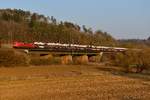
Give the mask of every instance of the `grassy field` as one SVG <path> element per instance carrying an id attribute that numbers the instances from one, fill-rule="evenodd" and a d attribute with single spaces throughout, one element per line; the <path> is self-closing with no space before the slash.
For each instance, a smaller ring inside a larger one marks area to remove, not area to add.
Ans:
<path id="1" fill-rule="evenodd" d="M 4 68 L 0 68 L 0 100 L 150 100 L 150 76 L 146 75 L 134 74 L 127 74 L 120 71 L 122 69 L 108 67 L 101 65 L 52 65 L 50 66 L 42 66 L 34 67 L 36 66 L 26 67 Z"/>

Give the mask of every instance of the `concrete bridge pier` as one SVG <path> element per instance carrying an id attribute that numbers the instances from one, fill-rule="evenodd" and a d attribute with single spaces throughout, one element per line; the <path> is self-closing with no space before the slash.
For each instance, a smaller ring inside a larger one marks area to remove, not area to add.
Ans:
<path id="1" fill-rule="evenodd" d="M 97 55 L 85 55 L 87 54 L 83 55 L 61 55 L 61 64 L 73 64 L 71 63 L 78 64 L 86 64 L 90 61 L 91 62 L 97 62 L 97 63 L 101 61 L 103 54 L 103 52 L 102 52 Z"/>
<path id="2" fill-rule="evenodd" d="M 86 55 L 79 55 L 77 56 L 73 56 L 73 62 L 76 64 L 86 64 L 90 61 L 88 61 L 88 56 Z"/>
<path id="3" fill-rule="evenodd" d="M 88 56 L 89 62 L 97 62 L 97 63 L 101 62 L 103 56 L 103 52 L 102 52 L 97 55 L 90 55 Z"/>
<path id="4" fill-rule="evenodd" d="M 65 55 L 61 56 L 61 64 L 72 64 L 73 60 L 71 55 Z"/>

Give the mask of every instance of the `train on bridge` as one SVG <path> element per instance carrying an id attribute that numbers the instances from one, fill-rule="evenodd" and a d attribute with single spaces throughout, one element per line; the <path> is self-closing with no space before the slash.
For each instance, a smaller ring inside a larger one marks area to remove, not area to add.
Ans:
<path id="1" fill-rule="evenodd" d="M 13 48 L 18 49 L 25 49 L 44 50 L 59 51 L 67 51 L 65 52 L 70 51 L 76 51 L 74 52 L 78 51 L 82 51 L 85 52 L 83 51 L 90 52 L 123 52 L 127 50 L 127 48 L 114 47 L 98 46 L 90 45 L 86 45 L 70 44 L 54 43 L 37 42 L 31 43 L 17 42 L 14 42 L 13 44 Z"/>

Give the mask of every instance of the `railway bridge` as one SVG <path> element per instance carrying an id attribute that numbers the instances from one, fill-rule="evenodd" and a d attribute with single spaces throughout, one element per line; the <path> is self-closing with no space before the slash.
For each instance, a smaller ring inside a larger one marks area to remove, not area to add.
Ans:
<path id="1" fill-rule="evenodd" d="M 44 56 L 50 55 L 55 57 L 57 56 L 61 57 L 61 60 L 62 64 L 66 64 L 72 62 L 86 63 L 94 59 L 98 61 L 100 61 L 103 56 L 103 54 L 108 53 L 112 53 L 123 52 L 127 51 L 127 48 L 113 47 L 100 46 L 86 45 L 70 44 L 51 43 L 36 42 L 32 43 L 26 43 L 16 42 L 15 44 L 14 42 L 13 48 L 23 51 L 27 54 L 32 55 L 39 55 L 39 57 Z"/>
<path id="2" fill-rule="evenodd" d="M 54 57 L 61 57 L 61 63 L 64 64 L 68 64 L 73 62 L 76 63 L 88 63 L 89 61 L 94 62 L 100 62 L 104 54 L 109 54 L 113 53 L 122 52 L 122 53 L 126 51 L 126 49 L 120 48 L 103 48 L 103 47 L 98 49 L 84 48 L 74 48 L 68 47 L 66 48 L 58 47 L 56 48 L 40 48 L 30 49 L 32 48 L 28 49 L 20 49 L 23 50 L 26 54 L 33 55 L 38 55 L 39 57 L 46 56 L 50 55 Z"/>

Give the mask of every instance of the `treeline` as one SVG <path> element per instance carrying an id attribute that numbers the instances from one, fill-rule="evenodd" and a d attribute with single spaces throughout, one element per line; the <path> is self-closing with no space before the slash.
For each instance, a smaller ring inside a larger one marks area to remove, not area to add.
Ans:
<path id="1" fill-rule="evenodd" d="M 134 48 L 138 48 L 142 49 L 140 48 L 150 47 L 150 37 L 147 39 L 126 39 L 118 40 L 119 44 L 124 47 Z"/>
<path id="2" fill-rule="evenodd" d="M 111 64 L 114 64 L 112 65 L 117 66 L 124 67 L 125 71 L 128 72 L 133 72 L 140 73 L 144 71 L 144 70 L 148 70 L 146 71 L 150 70 L 150 49 L 148 48 L 143 48 L 145 49 L 137 50 L 128 50 L 127 52 L 123 53 L 118 53 L 112 56 L 111 59 Z"/>
<path id="3" fill-rule="evenodd" d="M 106 32 L 101 32 L 103 31 L 98 30 L 94 32 L 92 29 L 93 28 L 87 28 L 84 24 L 82 27 L 76 24 L 69 22 L 65 21 L 65 22 L 62 21 L 58 22 L 52 15 L 51 17 L 42 15 L 36 13 L 32 13 L 28 11 L 24 11 L 19 9 L 1 9 L 0 12 L 0 37 L 2 41 L 14 41 L 33 42 L 35 41 L 50 42 L 69 43 L 78 44 L 97 45 L 114 46 L 117 44 L 117 41 L 111 36 Z"/>
<path id="4" fill-rule="evenodd" d="M 112 65 L 122 67 L 124 68 L 126 72 L 133 72 L 140 73 L 145 71 L 149 71 L 150 69 L 150 37 L 147 39 L 126 39 L 118 40 L 119 44 L 122 47 L 126 47 L 130 49 L 124 53 L 118 53 L 112 56 L 110 60 Z"/>

